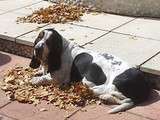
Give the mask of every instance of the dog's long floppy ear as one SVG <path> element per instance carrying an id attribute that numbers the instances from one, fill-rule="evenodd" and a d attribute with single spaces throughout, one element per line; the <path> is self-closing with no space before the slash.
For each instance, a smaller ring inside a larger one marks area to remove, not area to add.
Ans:
<path id="1" fill-rule="evenodd" d="M 61 35 L 56 31 L 53 29 L 47 29 L 47 30 L 52 32 L 52 34 L 50 38 L 50 40 L 49 38 L 46 42 L 49 49 L 48 60 L 48 72 L 52 72 L 59 69 L 61 66 L 61 58 L 63 46 L 62 44 L 63 44 Z"/>
<path id="2" fill-rule="evenodd" d="M 33 53 L 31 61 L 29 66 L 34 69 L 35 69 L 39 67 L 41 63 L 39 59 L 38 60 L 35 54 L 34 55 L 34 50 Z M 42 38 L 44 34 L 43 30 L 42 32 L 40 32 L 38 36 L 34 42 L 34 48 L 35 46 Z"/>

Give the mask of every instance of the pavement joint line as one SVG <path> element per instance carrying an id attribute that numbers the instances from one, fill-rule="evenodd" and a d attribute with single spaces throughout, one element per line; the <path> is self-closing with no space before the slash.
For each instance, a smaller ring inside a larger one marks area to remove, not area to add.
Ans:
<path id="1" fill-rule="evenodd" d="M 108 33 L 105 33 L 102 35 L 86 43 L 80 46 L 84 46 L 88 44 L 93 44 L 91 43 L 106 35 L 110 33 L 114 30 L 118 28 L 131 22 L 135 20 L 136 19 L 138 18 L 133 18 L 133 19 L 129 21 L 124 23 L 119 26 L 108 31 L 109 30 L 103 30 L 107 32 Z"/>
<path id="2" fill-rule="evenodd" d="M 79 25 L 75 23 L 69 23 L 69 24 L 82 27 L 91 28 L 92 29 L 104 31 L 111 32 L 115 29 L 119 28 L 120 27 L 133 21 L 138 18 L 133 18 L 133 19 L 118 26 L 117 27 L 110 30 L 106 30 L 98 28 L 85 25 Z"/>
<path id="3" fill-rule="evenodd" d="M 82 107 L 72 113 L 66 117 L 65 118 L 64 120 L 68 120 L 70 118 L 78 112 L 83 108 L 85 107 Z"/>
<path id="4" fill-rule="evenodd" d="M 140 67 L 147 62 L 159 54 L 160 54 L 160 51 L 158 52 L 149 58 L 139 65 L 139 67 Z"/>
<path id="5" fill-rule="evenodd" d="M 137 19 L 138 18 L 133 18 L 133 19 L 126 22 L 110 30 L 111 32 L 127 24 Z"/>
<path id="6" fill-rule="evenodd" d="M 1 109 L 13 102 L 10 101 L 8 102 L 2 106 L 0 108 Z"/>
<path id="7" fill-rule="evenodd" d="M 133 21 L 138 18 L 133 18 L 133 19 L 125 23 L 124 23 L 117 27 L 110 30 L 105 30 L 101 29 L 88 26 L 80 25 L 75 24 L 71 23 L 71 24 L 75 25 L 89 28 L 94 29 L 105 31 L 108 33 L 105 33 L 102 35 L 86 43 L 80 46 L 84 46 L 88 44 L 93 44 L 91 43 L 106 35 L 110 33 L 114 30 L 120 27 Z"/>
<path id="8" fill-rule="evenodd" d="M 135 20 L 136 19 L 138 18 L 133 18 L 133 19 L 122 24 L 110 30 L 105 30 L 100 28 L 88 26 L 86 25 L 79 25 L 75 23 L 69 23 L 69 24 L 77 26 L 89 28 L 97 30 L 106 31 L 112 31 L 116 29 L 129 23 Z"/>
<path id="9" fill-rule="evenodd" d="M 110 31 L 106 32 L 108 33 L 105 33 L 98 37 L 88 42 L 81 45 L 83 47 L 89 44 L 94 44 L 91 42 L 93 42 L 106 35 L 110 33 Z"/>
<path id="10" fill-rule="evenodd" d="M 70 23 L 67 23 L 67 24 L 75 26 L 84 27 L 92 29 L 99 30 L 107 32 L 107 33 L 105 33 L 102 35 L 88 42 L 92 42 L 96 40 L 97 39 L 98 39 L 108 33 L 109 33 L 109 31 L 108 30 L 104 30 L 96 28 L 88 27 L 74 24 Z M 48 23 L 44 25 L 36 28 L 32 30 L 27 32 L 15 37 L 15 41 L 18 37 L 20 37 L 29 33 L 36 31 L 37 29 L 41 29 L 41 28 L 54 24 L 52 23 Z M 81 45 L 82 46 L 86 45 L 87 44 L 89 43 L 83 43 L 85 44 Z"/>
<path id="11" fill-rule="evenodd" d="M 147 39 L 155 41 L 159 41 L 160 43 L 160 39 L 157 39 L 146 37 L 135 35 L 130 34 L 126 33 L 119 32 L 115 31 L 110 31 L 113 33 L 122 34 L 123 35 L 127 35 L 131 36 L 136 37 Z"/>
<path id="12" fill-rule="evenodd" d="M 0 113 L 0 115 L 2 115 L 6 117 L 10 118 L 14 120 L 20 120 L 11 116 L 5 115 L 7 114 Z M 1 119 L 0 118 L 0 120 L 1 120 Z"/>
<path id="13" fill-rule="evenodd" d="M 85 25 L 79 25 L 75 23 L 70 23 L 68 24 L 73 25 L 81 27 L 93 29 L 103 31 L 109 31 L 111 30 L 106 30 L 98 28 Z"/>
<path id="14" fill-rule="evenodd" d="M 40 26 L 34 29 L 24 33 L 20 35 L 15 37 L 15 42 L 17 39 L 17 38 L 30 33 L 36 31 L 38 29 L 40 29 L 49 25 L 51 23 L 48 23 L 42 26 Z"/>
<path id="15" fill-rule="evenodd" d="M 25 6 L 14 9 L 6 11 L 5 12 L 0 14 L 1 15 L 3 15 L 7 13 L 14 12 L 17 10 L 25 8 L 30 6 L 35 5 L 43 1 L 43 0 L 39 1 L 38 2 L 26 5 Z M 3 11 L 4 11 L 4 10 L 3 9 Z"/>

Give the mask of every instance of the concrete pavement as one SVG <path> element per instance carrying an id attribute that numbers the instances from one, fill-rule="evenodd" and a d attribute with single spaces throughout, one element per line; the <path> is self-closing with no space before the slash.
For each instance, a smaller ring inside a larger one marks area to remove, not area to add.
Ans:
<path id="1" fill-rule="evenodd" d="M 105 120 L 103 119 L 112 120 L 159 120 L 160 112 L 159 114 L 160 108 L 160 92 L 158 91 L 153 91 L 152 94 L 149 99 L 145 102 L 128 111 L 112 115 L 108 114 L 107 115 L 107 111 L 113 107 L 112 105 L 90 105 L 83 108 L 76 108 L 69 111 L 61 110 L 57 108 L 51 104 L 48 104 L 44 101 L 36 107 L 34 105 L 30 104 L 25 104 L 19 103 L 16 101 L 9 101 L 2 90 L 0 90 L 0 120 L 82 120 L 80 119 L 87 120 Z M 28 66 L 30 59 L 22 57 L 7 53 L 4 52 L 0 52 L 0 59 L 1 57 L 0 66 L 0 79 L 3 79 L 3 76 L 5 72 L 15 66 L 15 65 Z M 41 109 L 45 109 L 47 111 L 41 111 Z"/>

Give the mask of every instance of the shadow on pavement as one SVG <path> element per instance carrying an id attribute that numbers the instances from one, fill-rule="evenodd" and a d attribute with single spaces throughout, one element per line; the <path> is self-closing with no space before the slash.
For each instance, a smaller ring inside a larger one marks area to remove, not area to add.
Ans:
<path id="1" fill-rule="evenodd" d="M 151 94 L 148 99 L 144 102 L 138 105 L 139 106 L 144 106 L 152 104 L 160 100 L 160 95 L 156 90 L 152 90 Z"/>
<path id="2" fill-rule="evenodd" d="M 0 52 L 0 66 L 4 65 L 11 61 L 11 57 L 8 55 L 4 54 Z"/>

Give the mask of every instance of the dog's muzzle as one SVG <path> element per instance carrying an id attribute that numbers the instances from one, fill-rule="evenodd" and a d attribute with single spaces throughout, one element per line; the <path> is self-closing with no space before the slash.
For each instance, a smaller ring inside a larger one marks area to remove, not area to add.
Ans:
<path id="1" fill-rule="evenodd" d="M 29 66 L 34 69 L 38 68 L 40 66 L 41 62 L 40 60 L 33 55 Z"/>
<path id="2" fill-rule="evenodd" d="M 29 66 L 34 69 L 38 68 L 40 66 L 43 54 L 44 47 L 44 43 L 41 43 L 37 44 L 34 48 L 34 52 L 32 58 L 32 59 Z"/>

